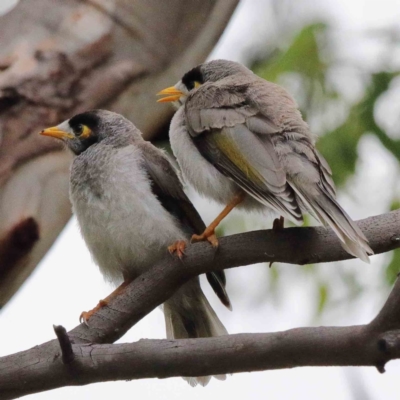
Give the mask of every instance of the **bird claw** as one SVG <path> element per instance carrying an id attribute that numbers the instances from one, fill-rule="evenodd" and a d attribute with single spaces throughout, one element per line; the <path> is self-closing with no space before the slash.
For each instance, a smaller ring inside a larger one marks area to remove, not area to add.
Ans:
<path id="1" fill-rule="evenodd" d="M 219 245 L 218 239 L 217 238 L 215 234 L 215 232 L 213 232 L 210 234 L 209 235 L 206 231 L 202 233 L 204 234 L 198 235 L 196 234 L 192 235 L 191 242 L 193 243 L 203 241 L 207 241 L 211 244 L 213 248 L 217 248 Z"/>
<path id="2" fill-rule="evenodd" d="M 100 300 L 97 306 L 91 310 L 87 312 L 85 311 L 81 313 L 79 318 L 79 322 L 85 324 L 88 328 L 89 326 L 88 320 L 92 317 L 93 314 L 102 308 L 108 305 L 108 301 L 106 300 Z"/>
<path id="3" fill-rule="evenodd" d="M 92 315 L 91 312 L 85 312 L 85 311 L 81 313 L 79 317 L 79 322 L 84 324 L 88 327 L 89 327 L 88 320 L 91 316 Z"/>
<path id="4" fill-rule="evenodd" d="M 170 254 L 172 254 L 176 253 L 176 254 L 181 261 L 184 255 L 185 255 L 186 243 L 186 242 L 182 240 L 175 241 L 172 245 L 168 246 L 168 250 Z"/>

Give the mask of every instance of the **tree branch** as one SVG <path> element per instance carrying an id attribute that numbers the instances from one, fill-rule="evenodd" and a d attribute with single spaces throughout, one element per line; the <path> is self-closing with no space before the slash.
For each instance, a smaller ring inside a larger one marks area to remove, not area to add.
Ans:
<path id="1" fill-rule="evenodd" d="M 119 379 L 135 379 L 147 377 L 196 376 L 234 372 L 316 365 L 374 365 L 381 371 L 388 360 L 400 357 L 400 314 L 398 308 L 400 296 L 400 285 L 399 280 L 381 312 L 369 325 L 338 328 L 305 328 L 270 334 L 255 334 L 235 335 L 209 339 L 166 341 L 142 341 L 132 344 L 98 346 L 90 343 L 110 343 L 118 339 L 132 326 L 152 310 L 171 296 L 181 285 L 194 276 L 210 271 L 263 262 L 277 261 L 300 264 L 341 260 L 352 258 L 341 247 L 334 233 L 328 228 L 290 228 L 279 232 L 269 231 L 252 232 L 220 238 L 220 247 L 216 253 L 208 243 L 200 243 L 188 246 L 183 262 L 169 255 L 130 284 L 124 293 L 94 315 L 90 320 L 90 328 L 80 325 L 67 334 L 73 344 L 75 360 L 66 366 L 59 359 L 59 343 L 54 340 L 31 349 L 0 359 L 0 398 L 8 399 L 23 395 L 66 385 L 78 385 L 99 381 Z M 363 220 L 357 223 L 365 233 L 375 253 L 380 253 L 400 247 L 400 210 Z"/>
<path id="2" fill-rule="evenodd" d="M 69 338 L 68 334 L 66 330 L 63 326 L 59 325 L 60 326 L 53 325 L 53 327 L 59 343 L 62 355 L 62 360 L 64 364 L 67 364 L 71 363 L 74 359 L 74 353 L 72 348 L 72 344 Z"/>
<path id="3" fill-rule="evenodd" d="M 65 365 L 58 353 L 52 355 L 41 346 L 31 349 L 29 364 L 26 357 L 20 357 L 16 364 L 16 356 L 23 353 L 1 358 L 0 379 L 0 394 L 4 400 L 17 398 L 24 395 L 71 385 L 79 385 L 116 380 L 127 380 L 149 378 L 165 378 L 179 376 L 199 376 L 311 366 L 375 366 L 379 372 L 384 372 L 384 365 L 390 360 L 400 358 L 400 320 L 397 320 L 397 330 L 387 331 L 373 324 L 344 327 L 329 327 L 301 328 L 275 333 L 230 335 L 213 338 L 208 338 L 177 340 L 140 340 L 132 344 L 74 345 L 73 349 L 75 357 L 72 363 Z M 397 304 L 393 304 L 400 292 L 400 281 L 398 281 L 380 314 L 387 314 L 394 310 Z"/>

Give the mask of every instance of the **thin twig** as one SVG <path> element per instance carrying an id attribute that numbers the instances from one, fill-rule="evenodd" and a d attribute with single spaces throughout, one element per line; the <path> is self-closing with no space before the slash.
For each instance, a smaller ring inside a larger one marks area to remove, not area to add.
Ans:
<path id="1" fill-rule="evenodd" d="M 74 351 L 73 353 L 72 345 L 67 332 L 65 328 L 63 326 L 59 325 L 58 326 L 54 325 L 53 324 L 53 328 L 56 334 L 61 350 L 62 356 L 62 360 L 64 364 L 68 364 L 72 362 L 74 359 Z"/>

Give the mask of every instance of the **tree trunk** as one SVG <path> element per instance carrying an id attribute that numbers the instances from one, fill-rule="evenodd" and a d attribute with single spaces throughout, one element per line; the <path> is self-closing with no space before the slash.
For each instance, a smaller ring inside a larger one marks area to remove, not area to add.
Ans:
<path id="1" fill-rule="evenodd" d="M 38 135 L 39 131 L 86 109 L 105 107 L 121 113 L 133 121 L 143 132 L 147 139 L 152 139 L 167 122 L 172 110 L 156 104 L 155 93 L 166 86 L 174 84 L 187 69 L 205 60 L 223 31 L 239 0 L 170 0 L 166 2 L 153 0 L 35 0 L 21 0 L 13 10 L 0 18 L 0 138 L 0 307 L 4 306 L 30 274 L 48 250 L 71 216 L 68 194 L 68 178 L 71 155 L 53 140 Z"/>

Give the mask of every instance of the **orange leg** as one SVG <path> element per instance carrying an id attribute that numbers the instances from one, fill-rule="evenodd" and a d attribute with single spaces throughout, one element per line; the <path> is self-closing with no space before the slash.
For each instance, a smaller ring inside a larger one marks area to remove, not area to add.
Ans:
<path id="1" fill-rule="evenodd" d="M 104 299 L 100 300 L 96 307 L 91 310 L 87 312 L 82 312 L 79 318 L 80 323 L 85 323 L 88 327 L 88 321 L 94 313 L 95 313 L 102 308 L 108 305 L 111 300 L 116 297 L 125 290 L 125 289 L 131 281 L 129 280 L 125 280 L 121 285 L 116 288 L 113 292 Z"/>
<path id="2" fill-rule="evenodd" d="M 207 240 L 211 243 L 213 247 L 218 247 L 218 240 L 215 235 L 215 229 L 226 216 L 232 211 L 234 207 L 241 203 L 245 197 L 245 192 L 240 192 L 235 195 L 222 211 L 215 219 L 205 230 L 201 235 L 193 235 L 191 241 L 195 242 Z"/>
<path id="3" fill-rule="evenodd" d="M 186 243 L 186 242 L 182 240 L 175 241 L 172 245 L 168 246 L 168 250 L 170 254 L 176 253 L 180 260 L 181 259 L 182 259 L 185 253 Z"/>

